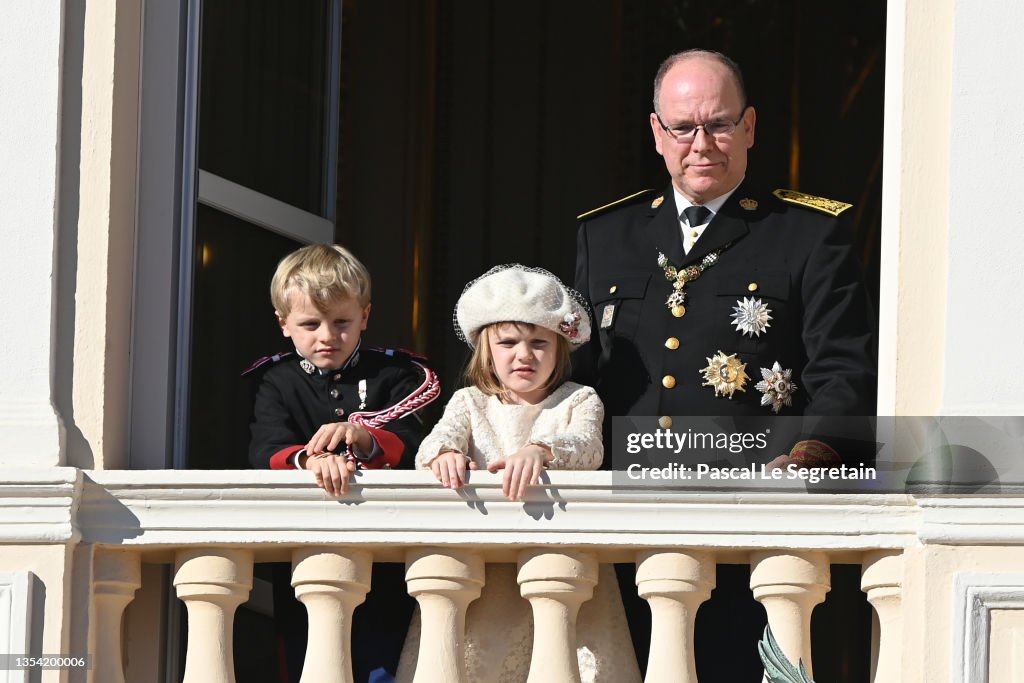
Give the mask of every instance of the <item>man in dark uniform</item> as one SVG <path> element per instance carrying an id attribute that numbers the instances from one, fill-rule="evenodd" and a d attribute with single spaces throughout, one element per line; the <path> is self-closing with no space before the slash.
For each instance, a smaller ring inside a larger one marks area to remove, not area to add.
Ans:
<path id="1" fill-rule="evenodd" d="M 747 178 L 747 150 L 754 144 L 755 110 L 747 104 L 739 68 L 723 54 L 690 50 L 667 59 L 655 80 L 655 112 L 649 116 L 656 146 L 673 180 L 664 191 L 645 191 L 580 216 L 575 285 L 592 303 L 598 333 L 591 342 L 587 364 L 609 415 L 659 415 L 665 428 L 671 415 L 869 415 L 875 412 L 876 358 L 873 317 L 843 213 L 849 205 L 788 190 L 764 191 Z"/>
<path id="2" fill-rule="evenodd" d="M 655 79 L 654 110 L 649 119 L 656 147 L 672 179 L 669 188 L 638 193 L 580 216 L 575 287 L 590 300 L 597 332 L 583 353 L 577 376 L 594 384 L 606 407 L 606 416 L 659 416 L 660 428 L 670 429 L 673 416 L 859 416 L 875 414 L 877 368 L 873 316 L 843 214 L 850 205 L 788 190 L 765 191 L 747 175 L 747 153 L 754 143 L 756 113 L 748 104 L 739 67 L 721 53 L 695 50 L 673 55 L 662 64 Z M 701 610 L 697 650 L 700 678 L 732 669 L 722 680 L 752 680 L 761 673 L 755 646 L 765 622 L 764 612 L 750 597 L 744 573 L 721 568 L 715 597 Z M 864 449 L 814 441 L 786 442 L 772 465 L 818 465 L 863 459 Z M 632 566 L 617 567 L 637 653 L 644 661 L 650 634 L 649 610 L 635 595 Z"/>

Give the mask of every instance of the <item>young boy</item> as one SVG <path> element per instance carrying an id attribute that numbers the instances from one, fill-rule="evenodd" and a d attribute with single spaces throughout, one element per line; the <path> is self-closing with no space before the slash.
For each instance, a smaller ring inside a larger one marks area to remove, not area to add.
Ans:
<path id="1" fill-rule="evenodd" d="M 370 277 L 363 264 L 341 246 L 311 245 L 289 254 L 279 264 L 271 282 L 271 298 L 283 335 L 291 340 L 295 350 L 259 360 L 246 374 L 260 373 L 254 405 L 249 456 L 254 467 L 277 469 L 306 469 L 312 472 L 318 485 L 331 495 L 345 495 L 351 474 L 356 468 L 411 468 L 423 432 L 416 411 L 437 397 L 440 391 L 436 376 L 416 357 L 402 351 L 361 348 L 361 333 L 366 329 L 371 307 Z M 407 593 L 402 565 L 374 564 L 371 593 L 355 613 L 352 634 L 353 673 L 356 682 L 388 679 L 383 670 L 394 673 L 414 604 Z M 275 621 L 285 653 L 287 680 L 297 680 L 306 645 L 306 614 L 290 586 L 290 565 L 274 566 Z"/>
<path id="2" fill-rule="evenodd" d="M 296 351 L 262 359 L 246 372 L 263 371 L 254 404 L 249 460 L 255 467 L 277 469 L 309 469 L 319 485 L 332 495 L 344 494 L 356 465 L 369 468 L 410 467 L 423 433 L 414 412 L 437 397 L 440 389 L 435 376 L 418 359 L 404 352 L 361 348 L 361 333 L 366 329 L 370 310 L 370 277 L 363 264 L 341 246 L 311 245 L 289 254 L 279 264 L 271 282 L 271 298 L 282 333 L 293 342 Z"/>

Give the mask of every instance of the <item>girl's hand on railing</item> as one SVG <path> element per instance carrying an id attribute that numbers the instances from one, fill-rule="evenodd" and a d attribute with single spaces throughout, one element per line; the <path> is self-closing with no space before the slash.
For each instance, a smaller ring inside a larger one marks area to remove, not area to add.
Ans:
<path id="1" fill-rule="evenodd" d="M 493 472 L 504 469 L 502 493 L 510 500 L 515 501 L 519 500 L 524 496 L 528 486 L 537 484 L 546 464 L 554 459 L 552 452 L 545 446 L 537 444 L 529 444 L 513 454 L 488 465 L 488 471 Z"/>
<path id="2" fill-rule="evenodd" d="M 454 451 L 445 451 L 436 457 L 430 464 L 431 469 L 438 481 L 446 488 L 457 490 L 466 484 L 466 471 L 479 469 L 477 464 L 464 454 Z"/>

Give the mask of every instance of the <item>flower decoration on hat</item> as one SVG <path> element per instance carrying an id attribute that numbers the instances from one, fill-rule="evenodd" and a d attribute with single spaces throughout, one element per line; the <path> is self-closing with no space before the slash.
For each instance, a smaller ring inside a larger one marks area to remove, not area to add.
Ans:
<path id="1" fill-rule="evenodd" d="M 579 335 L 579 327 L 581 319 L 581 315 L 577 310 L 570 313 L 567 313 L 559 324 L 559 328 L 564 335 L 570 340 L 576 339 Z"/>
<path id="2" fill-rule="evenodd" d="M 776 360 L 771 369 L 761 367 L 762 380 L 756 384 L 755 388 L 763 393 L 761 406 L 771 404 L 773 412 L 779 413 L 783 406 L 792 406 L 792 395 L 798 390 L 798 386 L 792 380 L 792 369 L 783 369 Z"/>
<path id="3" fill-rule="evenodd" d="M 540 326 L 564 337 L 574 349 L 590 340 L 591 327 L 585 301 L 579 293 L 563 284 L 556 276 L 544 269 L 524 266 L 519 264 L 509 264 L 496 267 L 467 284 L 456 306 L 454 317 L 457 336 L 472 347 L 478 332 L 488 325 L 503 322 L 519 322 Z"/>
<path id="4" fill-rule="evenodd" d="M 707 358 L 708 366 L 700 371 L 706 380 L 701 386 L 710 386 L 714 388 L 716 396 L 723 395 L 731 399 L 736 390 L 745 391 L 745 385 L 749 378 L 745 371 L 746 364 L 738 360 L 735 354 L 726 355 L 722 351 L 718 351 L 713 357 Z"/>
<path id="5" fill-rule="evenodd" d="M 737 302 L 732 315 L 733 323 L 738 331 L 750 337 L 758 337 L 770 327 L 771 311 L 765 303 L 760 299 L 749 298 L 745 297 Z"/>

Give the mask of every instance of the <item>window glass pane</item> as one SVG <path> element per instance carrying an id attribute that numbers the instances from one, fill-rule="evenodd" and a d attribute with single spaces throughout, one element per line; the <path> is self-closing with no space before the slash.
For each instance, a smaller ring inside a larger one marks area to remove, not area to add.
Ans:
<path id="1" fill-rule="evenodd" d="M 260 357 L 293 349 L 292 345 L 283 337 L 275 319 L 269 293 L 270 280 L 278 261 L 301 244 L 206 206 L 199 204 L 197 216 L 197 243 L 190 379 L 190 427 L 188 436 L 187 467 L 198 469 L 247 468 L 248 422 L 255 384 L 251 377 L 241 378 L 241 373 Z"/>
<path id="2" fill-rule="evenodd" d="M 203 3 L 201 77 L 199 112 L 199 167 L 315 214 L 322 215 L 323 176 L 330 4 L 325 0 L 294 2 L 290 0 L 213 0 Z"/>

